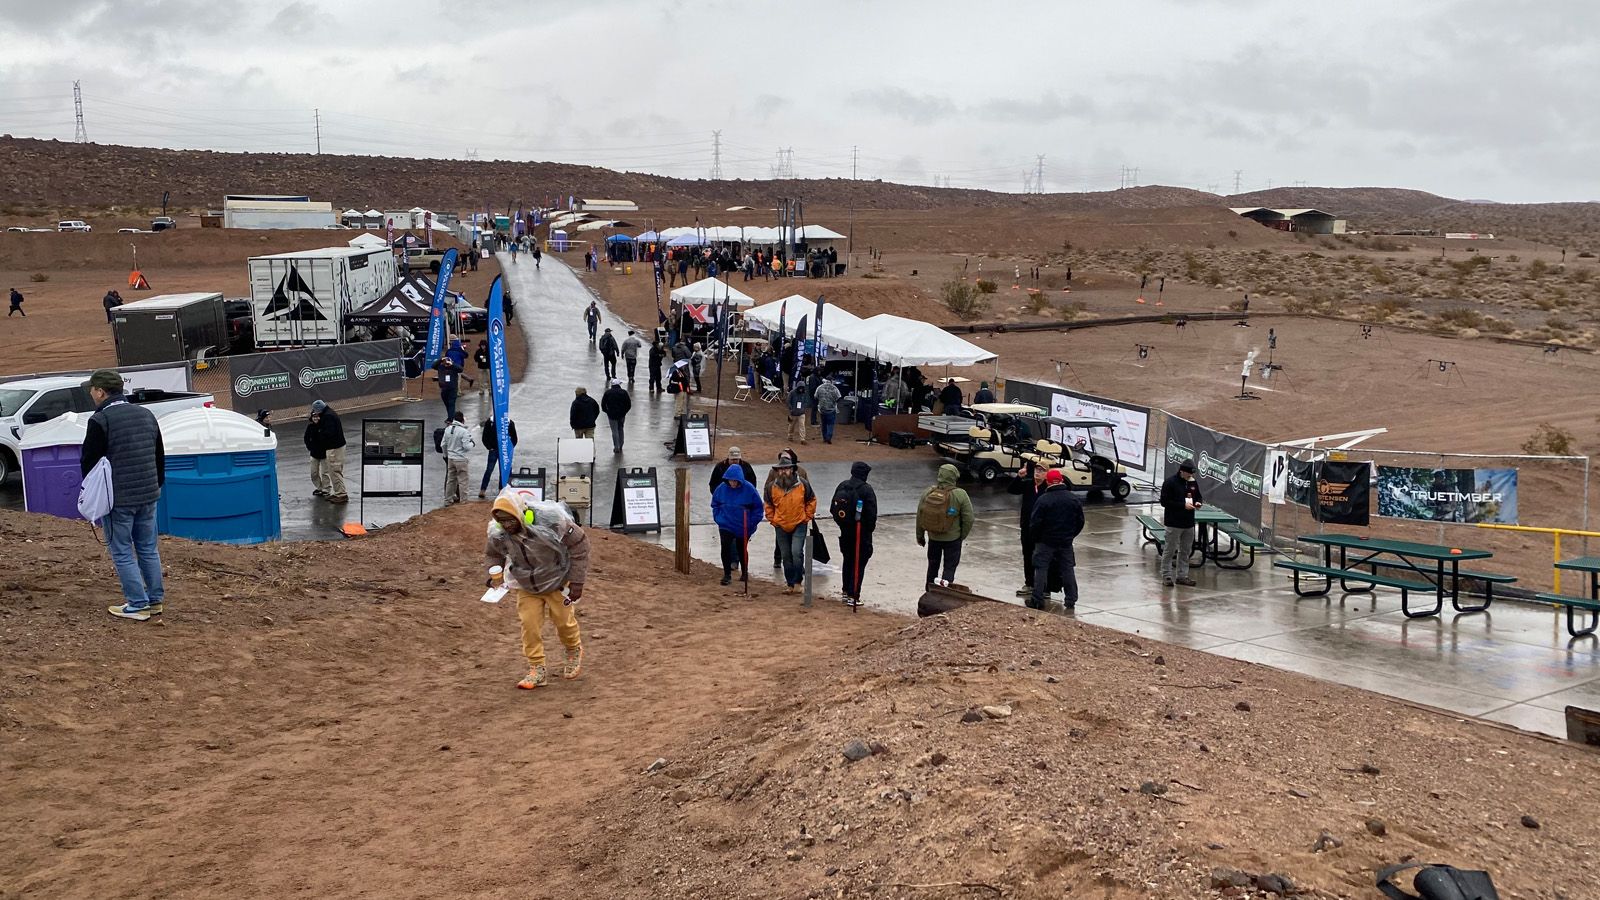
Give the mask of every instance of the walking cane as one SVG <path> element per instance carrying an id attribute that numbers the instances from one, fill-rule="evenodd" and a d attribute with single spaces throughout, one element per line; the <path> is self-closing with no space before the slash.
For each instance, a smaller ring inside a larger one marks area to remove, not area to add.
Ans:
<path id="1" fill-rule="evenodd" d="M 748 508 L 742 514 L 742 524 L 740 544 L 741 558 L 741 581 L 744 596 L 749 597 L 748 576 L 748 543 L 749 539 L 748 526 Z"/>

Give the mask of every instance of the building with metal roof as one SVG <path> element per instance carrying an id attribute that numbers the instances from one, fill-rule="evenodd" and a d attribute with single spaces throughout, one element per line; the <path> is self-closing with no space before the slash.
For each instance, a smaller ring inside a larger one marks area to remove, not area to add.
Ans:
<path id="1" fill-rule="evenodd" d="M 1346 232 L 1347 222 L 1331 214 L 1312 208 L 1283 208 L 1241 207 L 1230 209 L 1236 214 L 1266 226 L 1286 231 L 1316 234 L 1342 234 Z"/>

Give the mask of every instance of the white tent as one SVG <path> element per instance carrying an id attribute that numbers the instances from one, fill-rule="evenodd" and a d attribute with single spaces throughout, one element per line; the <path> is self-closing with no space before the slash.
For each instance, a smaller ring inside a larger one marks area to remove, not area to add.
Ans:
<path id="1" fill-rule="evenodd" d="M 696 232 L 696 228 L 679 226 L 664 229 L 659 232 L 659 236 L 663 241 L 686 234 L 692 234 Z"/>
<path id="2" fill-rule="evenodd" d="M 785 338 L 791 335 L 801 317 L 808 317 L 808 328 L 814 329 L 815 324 L 816 304 L 812 300 L 797 294 L 786 298 L 757 306 L 745 312 L 745 320 L 757 323 L 770 332 L 777 332 L 781 314 L 783 321 Z M 823 339 L 831 342 L 836 331 L 842 331 L 863 321 L 859 317 L 836 305 L 828 304 L 823 307 Z"/>
<path id="3" fill-rule="evenodd" d="M 364 233 L 348 241 L 349 246 L 355 248 L 364 248 L 381 249 L 389 246 L 388 242 L 383 238 L 377 235 L 370 233 Z"/>
<path id="4" fill-rule="evenodd" d="M 795 231 L 799 240 L 845 240 L 846 236 L 833 231 L 821 225 L 807 225 Z"/>
<path id="5" fill-rule="evenodd" d="M 886 362 L 896 366 L 919 365 L 967 366 L 995 359 L 997 355 L 929 323 L 888 314 L 879 314 L 855 324 L 841 327 L 838 331 L 824 327 L 829 341 L 842 349 Z"/>
<path id="6" fill-rule="evenodd" d="M 617 225 L 618 220 L 601 220 L 585 223 L 577 226 L 576 231 L 581 232 L 594 231 Z"/>
<path id="7" fill-rule="evenodd" d="M 755 304 L 755 299 L 737 289 L 714 278 L 705 278 L 692 284 L 672 290 L 670 294 L 671 300 L 692 304 L 721 303 L 726 301 L 737 307 L 749 307 Z"/>

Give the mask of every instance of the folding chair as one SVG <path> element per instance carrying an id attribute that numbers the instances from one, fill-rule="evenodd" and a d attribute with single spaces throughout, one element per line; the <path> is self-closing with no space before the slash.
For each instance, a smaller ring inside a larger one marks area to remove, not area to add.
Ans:
<path id="1" fill-rule="evenodd" d="M 762 391 L 760 399 L 764 402 L 774 402 L 780 395 L 780 390 L 767 376 L 761 376 L 761 387 Z"/>
<path id="2" fill-rule="evenodd" d="M 751 387 L 745 376 L 741 375 L 736 380 L 736 391 L 733 400 L 736 402 L 744 401 L 750 397 Z"/>

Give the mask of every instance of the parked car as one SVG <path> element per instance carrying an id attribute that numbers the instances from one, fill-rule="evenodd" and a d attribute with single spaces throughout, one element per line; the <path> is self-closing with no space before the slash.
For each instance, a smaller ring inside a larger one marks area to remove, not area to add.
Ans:
<path id="1" fill-rule="evenodd" d="M 140 229 L 129 227 L 122 228 L 118 228 L 117 234 L 137 234 L 142 233 Z"/>
<path id="2" fill-rule="evenodd" d="M 173 217 L 165 216 L 161 216 L 152 219 L 150 226 L 150 231 L 157 232 L 169 229 L 174 229 L 178 227 L 178 223 Z"/>
<path id="3" fill-rule="evenodd" d="M 58 232 L 82 232 L 86 233 L 91 231 L 91 226 L 81 220 L 63 220 L 58 222 L 57 229 Z"/>
<path id="4" fill-rule="evenodd" d="M 42 423 L 68 412 L 92 412 L 96 406 L 82 383 L 87 375 L 36 378 L 0 383 L 0 483 L 20 468 L 19 442 L 28 427 Z M 180 409 L 215 405 L 212 394 L 144 389 L 126 393 L 127 402 L 143 405 L 158 417 Z"/>
<path id="5" fill-rule="evenodd" d="M 477 307 L 464 300 L 458 300 L 453 308 L 459 322 L 459 327 L 462 332 L 486 332 L 488 328 L 488 313 L 486 309 Z"/>
<path id="6" fill-rule="evenodd" d="M 16 233 L 26 233 L 30 231 L 29 228 L 22 226 L 11 226 L 6 229 L 7 232 Z"/>
<path id="7" fill-rule="evenodd" d="M 446 251 L 441 248 L 417 247 L 410 247 L 405 249 L 405 260 L 401 266 L 408 265 L 412 271 L 425 270 L 436 275 L 440 270 L 442 261 Z"/>

